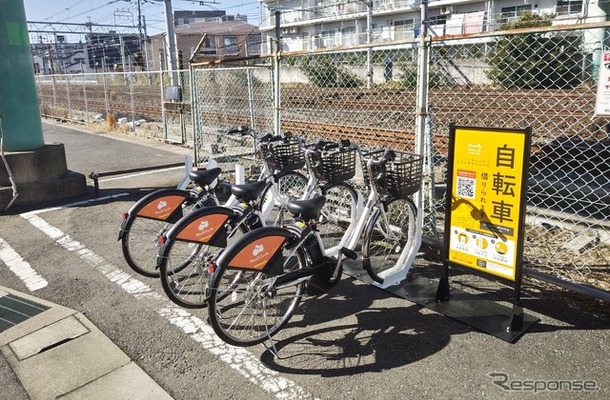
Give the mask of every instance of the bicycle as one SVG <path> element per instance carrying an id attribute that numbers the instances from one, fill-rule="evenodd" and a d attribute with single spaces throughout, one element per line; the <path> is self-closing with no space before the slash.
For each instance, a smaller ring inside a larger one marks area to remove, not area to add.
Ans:
<path id="1" fill-rule="evenodd" d="M 167 296 L 175 303 L 186 308 L 201 308 L 206 306 L 205 289 L 208 278 L 207 267 L 217 250 L 209 247 L 225 247 L 228 241 L 234 240 L 241 235 L 253 229 L 284 221 L 270 221 L 265 217 L 260 204 L 266 201 L 264 193 L 271 187 L 264 180 L 254 185 L 236 185 L 231 187 L 232 194 L 242 201 L 236 206 L 231 208 L 211 207 L 193 211 L 175 224 L 162 239 L 163 243 L 157 262 L 162 285 Z M 306 148 L 305 157 L 310 175 L 303 197 L 308 197 L 316 190 L 335 199 L 334 207 L 325 208 L 327 216 L 320 219 L 319 224 L 326 226 L 343 223 L 345 219 L 344 211 L 348 213 L 348 221 L 351 225 L 356 219 L 356 191 L 342 181 L 355 175 L 355 148 L 350 146 L 348 142 L 339 143 L 319 141 L 314 145 Z M 267 159 L 278 153 L 286 155 L 284 144 L 267 149 Z M 337 211 L 337 204 L 344 204 L 347 200 L 349 209 Z M 285 160 L 285 165 L 296 165 L 288 156 Z"/>
<path id="2" fill-rule="evenodd" d="M 265 220 L 258 204 L 267 185 L 265 180 L 252 183 L 231 186 L 231 192 L 240 201 L 232 207 L 218 206 L 207 207 L 195 210 L 181 219 L 160 239 L 161 247 L 157 256 L 157 264 L 162 287 L 168 298 L 179 306 L 187 308 L 201 308 L 207 305 L 206 291 L 209 275 L 208 266 L 210 261 L 231 241 L 250 231 L 264 226 Z"/>
<path id="3" fill-rule="evenodd" d="M 248 346 L 261 343 L 270 338 L 288 322 L 305 294 L 316 295 L 328 292 L 341 278 L 343 257 L 354 259 L 358 256 L 353 249 L 364 231 L 363 260 L 368 259 L 371 265 L 364 265 L 366 271 L 381 288 L 404 280 L 414 259 L 421 242 L 421 223 L 415 224 L 416 217 L 421 222 L 421 215 L 409 197 L 421 188 L 422 156 L 401 152 L 387 151 L 366 153 L 359 152 L 367 173 L 366 178 L 370 191 L 362 216 L 354 231 L 350 233 L 348 242 L 335 257 L 326 255 L 316 224 L 326 200 L 322 195 L 308 200 L 289 201 L 287 208 L 296 218 L 284 227 L 265 227 L 246 233 L 221 253 L 209 267 L 213 270 L 208 299 L 209 320 L 215 332 L 224 341 L 235 346 Z M 396 215 L 386 213 L 385 207 L 395 199 L 405 200 L 406 213 L 409 217 L 407 232 L 403 232 L 402 226 L 387 219 Z M 371 263 L 380 261 L 374 252 L 378 250 L 385 257 L 388 249 L 399 255 L 391 268 L 374 268 Z M 370 245 L 380 241 L 380 235 L 393 241 L 381 246 Z M 380 193 L 389 195 L 380 200 Z"/>
<path id="4" fill-rule="evenodd" d="M 126 212 L 122 214 L 122 221 L 118 237 L 121 242 L 122 253 L 128 265 L 138 274 L 148 277 L 158 277 L 158 272 L 156 266 L 156 251 L 158 247 L 160 237 L 176 222 L 192 209 L 219 204 L 213 185 L 222 171 L 216 167 L 205 170 L 196 170 L 188 172 L 188 176 L 195 186 L 189 190 L 177 188 L 159 189 L 141 198 Z"/>
<path id="5" fill-rule="evenodd" d="M 362 209 L 362 196 L 349 181 L 355 176 L 357 147 L 348 140 L 332 141 L 318 140 L 314 144 L 306 145 L 300 142 L 304 150 L 309 178 L 304 197 L 309 198 L 315 195 L 321 195 L 326 197 L 326 202 L 321 211 L 320 217 L 317 223 L 317 227 L 327 255 L 336 255 L 341 246 L 341 239 L 348 236 L 354 228 Z"/>
<path id="6" fill-rule="evenodd" d="M 218 248 L 226 248 L 227 242 L 250 230 L 278 222 L 270 218 L 271 209 L 278 207 L 275 216 L 281 217 L 283 208 L 290 197 L 294 197 L 305 180 L 304 175 L 290 170 L 303 164 L 303 154 L 294 153 L 295 140 L 291 135 L 279 136 L 269 136 L 260 137 L 259 147 L 265 161 L 260 181 L 248 184 L 231 186 L 232 195 L 240 201 L 232 207 L 206 207 L 193 211 L 181 219 L 165 234 L 160 239 L 162 245 L 157 258 L 157 266 L 162 285 L 167 296 L 175 303 L 186 308 L 200 308 L 206 306 L 205 289 L 207 282 L 207 263 L 212 259 Z M 274 172 L 267 175 L 272 167 Z"/>
<path id="7" fill-rule="evenodd" d="M 180 188 L 168 189 L 160 189 L 140 199 L 123 215 L 118 238 L 121 242 L 122 252 L 127 263 L 133 270 L 141 275 L 154 278 L 159 276 L 157 264 L 157 253 L 159 249 L 159 239 L 181 218 L 193 210 L 208 206 L 220 206 L 218 198 L 214 190 L 221 169 L 217 167 L 202 171 L 194 170 L 187 174 L 195 186 L 189 190 Z M 256 151 L 262 164 L 262 169 L 259 178 L 269 181 L 262 194 L 265 201 L 265 215 L 269 218 L 276 205 L 285 203 L 287 197 L 292 196 L 306 185 L 307 179 L 300 173 L 293 171 L 281 171 L 275 169 L 283 167 L 280 163 L 271 164 Z M 226 132 L 231 135 L 252 136 L 257 147 L 273 148 L 271 144 L 283 139 L 269 134 L 259 137 L 255 131 L 247 127 L 237 127 Z M 232 194 L 224 205 L 230 208 L 238 202 Z M 214 164 L 213 159 L 209 164 Z"/>

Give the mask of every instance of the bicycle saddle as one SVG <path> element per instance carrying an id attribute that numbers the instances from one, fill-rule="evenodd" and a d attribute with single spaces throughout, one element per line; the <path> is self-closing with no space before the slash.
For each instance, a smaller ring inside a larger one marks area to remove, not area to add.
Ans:
<path id="1" fill-rule="evenodd" d="M 326 197 L 322 196 L 318 196 L 310 199 L 302 200 L 290 200 L 287 204 L 287 208 L 293 215 L 299 215 L 306 220 L 319 219 L 320 212 L 326 201 Z"/>
<path id="2" fill-rule="evenodd" d="M 189 173 L 189 178 L 201 186 L 205 186 L 210 184 L 219 176 L 221 172 L 221 168 L 216 167 L 211 169 L 201 170 L 194 170 Z"/>
<path id="3" fill-rule="evenodd" d="M 241 184 L 231 185 L 231 193 L 240 199 L 247 202 L 253 201 L 260 197 L 261 194 L 267 185 L 267 181 L 263 180 L 252 183 Z"/>

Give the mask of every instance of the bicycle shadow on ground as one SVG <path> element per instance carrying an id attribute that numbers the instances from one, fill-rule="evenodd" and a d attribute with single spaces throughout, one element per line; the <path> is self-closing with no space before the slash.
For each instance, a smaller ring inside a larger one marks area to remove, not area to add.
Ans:
<path id="1" fill-rule="evenodd" d="M 328 377 L 349 375 L 365 372 L 376 372 L 409 364 L 423 359 L 443 349 L 454 335 L 479 330 L 404 299 L 404 305 L 400 303 L 400 297 L 345 275 L 341 282 L 327 296 L 306 299 L 288 325 L 277 335 L 274 350 L 267 350 L 261 356 L 261 361 L 271 369 L 280 372 L 317 375 Z M 535 314 L 542 319 L 530 327 L 523 335 L 550 333 L 558 331 L 601 330 L 610 329 L 610 319 L 580 308 L 576 305 L 568 305 L 571 298 L 584 296 L 563 291 L 553 286 L 543 287 L 525 280 L 521 298 L 526 314 Z M 474 276 L 466 271 L 451 271 L 452 288 L 476 295 L 481 300 L 498 302 L 509 307 L 514 295 L 514 288 L 496 281 Z M 431 265 L 425 269 L 416 268 L 422 275 L 432 279 L 438 276 L 440 265 Z M 387 300 L 391 301 L 387 307 L 383 307 Z M 606 303 L 597 305 L 608 307 Z"/>
<path id="2" fill-rule="evenodd" d="M 270 349 L 261 354 L 261 362 L 271 369 L 280 372 L 318 375 L 327 377 L 346 376 L 364 372 L 377 372 L 419 361 L 443 349 L 454 335 L 471 331 L 468 326 L 460 324 L 449 324 L 445 316 L 426 310 L 421 306 L 400 298 L 388 292 L 344 276 L 341 282 L 326 296 L 305 299 L 290 322 L 274 339 L 279 358 Z"/>
<path id="3" fill-rule="evenodd" d="M 261 356 L 262 363 L 271 369 L 283 373 L 318 375 L 325 377 L 347 376 L 367 372 L 378 372 L 410 364 L 422 360 L 443 349 L 450 341 L 453 335 L 467 332 L 469 328 L 453 323 L 449 329 L 446 317 L 438 314 L 422 312 L 422 307 L 415 304 L 406 307 L 384 308 L 371 308 L 356 313 L 356 323 L 341 323 L 329 324 L 302 332 L 275 343 L 277 358 L 271 350 L 265 351 Z"/>

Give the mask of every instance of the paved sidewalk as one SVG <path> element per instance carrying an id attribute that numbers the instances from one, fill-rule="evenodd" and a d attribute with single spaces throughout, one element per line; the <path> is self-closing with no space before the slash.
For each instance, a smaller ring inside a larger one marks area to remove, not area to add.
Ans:
<path id="1" fill-rule="evenodd" d="M 172 399 L 166 392 L 86 318 L 81 313 L 41 299 L 0 286 L 0 374 L 1 397 L 13 400 L 29 399 L 33 400 L 54 399 L 71 400 L 84 399 L 99 400 L 103 399 L 158 400 Z"/>

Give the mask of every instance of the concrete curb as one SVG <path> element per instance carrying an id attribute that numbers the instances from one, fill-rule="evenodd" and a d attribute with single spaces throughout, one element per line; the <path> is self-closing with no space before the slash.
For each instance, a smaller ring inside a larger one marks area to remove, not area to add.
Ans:
<path id="1" fill-rule="evenodd" d="M 29 301 L 49 308 L 5 330 L 0 333 L 0 350 L 31 400 L 62 399 L 91 399 L 172 400 L 170 396 L 123 352 L 85 317 L 79 312 L 0 286 L 0 297 L 9 296 Z"/>

